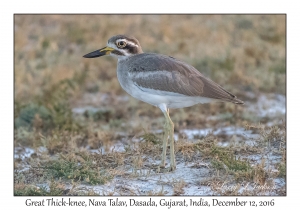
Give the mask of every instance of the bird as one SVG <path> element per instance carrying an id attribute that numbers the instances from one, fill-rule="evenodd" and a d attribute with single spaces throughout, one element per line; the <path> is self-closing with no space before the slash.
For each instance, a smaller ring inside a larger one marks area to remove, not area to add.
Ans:
<path id="1" fill-rule="evenodd" d="M 144 53 L 139 42 L 135 37 L 126 35 L 115 35 L 108 39 L 106 47 L 91 52 L 83 56 L 85 58 L 94 58 L 106 55 L 112 56 L 118 58 L 117 67 L 117 77 L 121 86 L 128 94 L 137 99 L 157 107 L 163 112 L 165 119 L 161 161 L 160 167 L 165 169 L 166 163 L 166 152 L 168 141 L 170 146 L 170 165 L 167 171 L 175 171 L 176 165 L 174 147 L 174 124 L 169 115 L 169 109 L 183 108 L 192 106 L 196 104 L 201 104 L 219 101 L 224 102 L 231 102 L 235 104 L 245 104 L 234 95 L 216 83 L 206 77 L 192 66 L 182 61 L 170 56 L 153 53 Z"/>

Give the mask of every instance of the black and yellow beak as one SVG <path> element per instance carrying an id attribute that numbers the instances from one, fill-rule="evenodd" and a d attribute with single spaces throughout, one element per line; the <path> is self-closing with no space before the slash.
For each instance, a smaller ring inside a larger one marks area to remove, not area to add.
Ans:
<path id="1" fill-rule="evenodd" d="M 110 47 L 105 47 L 103 48 L 102 48 L 98 50 L 91 52 L 83 56 L 83 57 L 88 58 L 94 58 L 99 57 L 105 55 L 109 55 L 114 49 Z"/>

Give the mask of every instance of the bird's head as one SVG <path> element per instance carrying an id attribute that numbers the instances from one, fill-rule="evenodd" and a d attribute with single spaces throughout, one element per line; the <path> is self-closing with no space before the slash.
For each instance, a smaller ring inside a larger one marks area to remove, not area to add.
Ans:
<path id="1" fill-rule="evenodd" d="M 136 38 L 123 35 L 117 35 L 110 38 L 107 43 L 107 46 L 98 50 L 94 51 L 83 56 L 83 57 L 88 58 L 92 58 L 99 57 L 104 55 L 108 55 L 115 56 L 119 59 L 123 59 L 137 54 L 143 53 L 143 52 L 138 40 Z"/>

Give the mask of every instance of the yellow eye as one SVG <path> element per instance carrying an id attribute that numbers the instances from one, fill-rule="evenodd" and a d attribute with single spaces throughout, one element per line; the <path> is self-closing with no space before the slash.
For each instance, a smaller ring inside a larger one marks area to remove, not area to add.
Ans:
<path id="1" fill-rule="evenodd" d="M 122 48 L 124 48 L 126 46 L 126 42 L 124 41 L 121 41 L 117 42 L 117 47 Z"/>

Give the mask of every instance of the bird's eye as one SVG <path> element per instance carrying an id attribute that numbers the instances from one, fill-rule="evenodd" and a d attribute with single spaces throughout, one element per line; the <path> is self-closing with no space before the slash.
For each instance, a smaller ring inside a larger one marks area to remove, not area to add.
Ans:
<path id="1" fill-rule="evenodd" d="M 117 41 L 117 46 L 120 48 L 124 48 L 126 46 L 126 42 L 124 41 L 119 41 L 118 43 Z"/>

